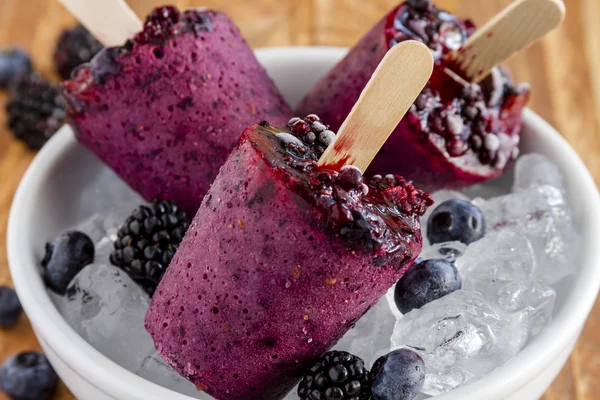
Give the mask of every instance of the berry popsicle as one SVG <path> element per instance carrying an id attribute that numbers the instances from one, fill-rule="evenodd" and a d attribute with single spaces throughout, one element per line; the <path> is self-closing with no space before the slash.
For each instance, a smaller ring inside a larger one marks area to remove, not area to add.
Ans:
<path id="1" fill-rule="evenodd" d="M 175 7 L 162 7 L 154 10 L 146 20 L 143 30 L 121 47 L 105 49 L 89 64 L 79 68 L 64 86 L 69 105 L 69 115 L 78 139 L 90 149 L 148 201 L 157 198 L 173 201 L 191 215 L 196 212 L 202 199 L 245 127 L 266 119 L 282 125 L 291 117 L 291 110 L 231 20 L 222 13 L 201 9 L 190 10 L 180 13 Z"/>
<path id="2" fill-rule="evenodd" d="M 387 290 L 406 270 L 422 249 L 418 218 L 432 202 L 430 197 L 399 176 L 376 177 L 367 183 L 357 166 L 366 167 L 406 112 L 431 75 L 433 60 L 428 49 L 416 41 L 406 41 L 388 52 L 374 73 L 337 136 L 314 115 L 290 120 L 286 127 L 278 128 L 266 122 L 248 128 L 223 167 L 204 200 L 156 293 L 146 318 L 146 327 L 154 339 L 158 353 L 181 374 L 218 399 L 280 399 L 295 384 L 303 370 L 334 344 Z"/>
<path id="3" fill-rule="evenodd" d="M 436 67 L 429 83 L 373 162 L 367 172 L 371 174 L 394 171 L 429 189 L 465 187 L 500 175 L 517 155 L 521 122 L 521 112 L 528 100 L 529 90 L 527 85 L 514 86 L 505 71 L 497 68 L 479 84 L 469 83 L 445 56 L 458 49 L 476 29 L 472 23 L 438 9 L 428 0 L 410 0 L 396 8 L 371 29 L 340 63 L 315 85 L 298 107 L 299 114 L 314 109 L 334 130 L 339 127 L 350 111 L 378 63 L 393 45 L 409 39 L 420 40 L 430 48 L 436 61 Z"/>
<path id="4" fill-rule="evenodd" d="M 313 114 L 303 119 L 293 118 L 286 127 L 278 128 L 265 122 L 247 129 L 215 180 L 155 294 L 146 318 L 146 328 L 154 338 L 158 353 L 181 374 L 217 399 L 280 399 L 295 385 L 303 370 L 334 344 L 403 274 L 421 251 L 421 239 L 418 218 L 431 203 L 431 198 L 398 175 L 378 176 L 366 181 L 357 167 L 345 166 L 338 172 L 317 167 L 317 160 L 335 137 Z"/>

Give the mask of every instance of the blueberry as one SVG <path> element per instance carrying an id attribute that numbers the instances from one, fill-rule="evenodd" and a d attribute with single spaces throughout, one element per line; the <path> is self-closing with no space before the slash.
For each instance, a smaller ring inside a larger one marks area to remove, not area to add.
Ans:
<path id="1" fill-rule="evenodd" d="M 48 400 L 52 398 L 58 383 L 58 377 L 44 354 L 35 352 L 23 352 L 8 359 L 0 368 L 0 389 L 9 397 L 14 400 Z"/>
<path id="2" fill-rule="evenodd" d="M 0 89 L 6 89 L 14 84 L 22 76 L 28 73 L 32 70 L 32 66 L 31 61 L 27 53 L 20 49 L 16 48 L 13 49 L 0 51 Z"/>
<path id="3" fill-rule="evenodd" d="M 423 387 L 425 376 L 425 366 L 422 358 L 416 353 L 408 349 L 399 349 L 379 358 L 374 364 L 371 373 L 371 379 L 372 383 L 371 392 L 373 400 L 413 400 Z"/>
<path id="4" fill-rule="evenodd" d="M 93 262 L 95 250 L 94 245 L 90 238 L 84 233 L 77 231 L 69 231 L 62 234 L 51 244 L 46 244 L 46 254 L 42 262 L 44 269 L 44 278 L 48 286 L 54 291 L 59 294 L 64 295 L 67 288 L 72 279 L 87 265 Z"/>
<path id="5" fill-rule="evenodd" d="M 395 289 L 394 299 L 399 310 L 404 314 L 409 312 L 414 309 L 418 309 L 430 302 L 440 298 L 461 288 L 462 284 L 461 278 L 455 266 L 449 261 L 442 259 L 431 259 L 413 265 L 397 283 Z"/>
<path id="6" fill-rule="evenodd" d="M 481 239 L 485 234 L 485 222 L 484 215 L 478 207 L 467 201 L 456 199 L 452 199 L 444 202 L 435 209 L 429 218 L 427 236 L 431 244 L 455 241 L 459 241 L 467 245 Z"/>
<path id="7" fill-rule="evenodd" d="M 0 328 L 9 328 L 15 326 L 20 316 L 22 309 L 20 302 L 16 293 L 13 289 L 5 286 L 0 286 Z"/>

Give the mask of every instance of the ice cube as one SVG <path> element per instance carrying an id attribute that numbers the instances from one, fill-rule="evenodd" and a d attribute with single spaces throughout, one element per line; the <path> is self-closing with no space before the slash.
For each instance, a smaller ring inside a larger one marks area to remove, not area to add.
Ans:
<path id="1" fill-rule="evenodd" d="M 91 215 L 95 213 L 105 213 L 114 209 L 116 205 L 125 204 L 144 204 L 143 198 L 129 187 L 124 181 L 109 168 L 102 166 L 95 169 L 87 179 L 89 184 L 85 185 L 79 194 L 79 201 L 74 202 L 74 207 L 78 208 L 77 215 Z"/>
<path id="2" fill-rule="evenodd" d="M 536 280 L 533 285 L 532 294 L 530 297 L 530 302 L 525 309 L 520 312 L 525 315 L 528 319 L 530 334 L 530 338 L 535 336 L 551 321 L 556 301 L 557 294 L 556 290 L 540 280 Z"/>
<path id="3" fill-rule="evenodd" d="M 408 347 L 418 351 L 425 361 L 426 375 L 423 393 L 430 395 L 437 395 L 448 391 L 483 376 L 504 363 L 516 354 L 524 342 L 519 338 L 519 345 L 505 346 L 513 338 L 527 337 L 527 325 L 516 318 L 507 325 L 505 312 L 485 299 L 482 294 L 474 291 L 460 290 L 428 304 L 421 308 L 410 312 L 397 322 L 391 340 L 393 349 Z"/>
<path id="4" fill-rule="evenodd" d="M 126 219 L 131 213 L 133 209 L 140 204 L 128 202 L 120 205 L 109 212 L 97 213 L 77 225 L 75 229 L 87 234 L 94 243 L 95 247 L 95 264 L 109 264 L 109 256 L 113 249 L 113 244 L 117 235 L 117 231 Z"/>
<path id="5" fill-rule="evenodd" d="M 389 352 L 389 341 L 396 321 L 396 317 L 391 307 L 387 296 L 385 296 L 374 306 L 356 323 L 355 327 L 348 331 L 333 349 L 346 351 L 358 356 L 364 360 L 367 367 L 371 366 L 377 358 Z M 393 287 L 390 291 L 393 300 Z"/>
<path id="6" fill-rule="evenodd" d="M 467 250 L 467 245 L 457 241 L 452 242 L 448 242 L 435 244 L 434 245 L 424 244 L 422 252 L 420 256 L 425 260 L 442 258 L 447 260 L 453 262 L 463 254 Z"/>
<path id="7" fill-rule="evenodd" d="M 204 399 L 209 400 L 213 398 L 197 389 L 194 385 L 182 377 L 167 364 L 159 355 L 156 353 L 145 358 L 140 368 L 135 371 L 137 375 L 161 386 L 179 393 L 190 396 L 197 399 Z"/>
<path id="8" fill-rule="evenodd" d="M 560 189 L 547 185 L 532 186 L 523 191 L 487 200 L 475 199 L 474 203 L 480 207 L 484 213 L 488 231 L 499 230 L 508 228 L 518 231 L 528 238 L 532 245 L 539 268 L 539 274 L 547 285 L 552 285 L 571 274 L 577 261 L 579 241 L 579 236 L 575 230 L 571 212 Z"/>
<path id="9" fill-rule="evenodd" d="M 518 232 L 507 229 L 491 233 L 468 247 L 464 255 L 457 260 L 456 265 L 461 275 L 463 282 L 463 289 L 479 291 L 487 300 L 499 305 L 505 310 L 510 312 L 523 309 L 530 300 L 530 295 L 533 289 L 534 273 L 536 266 L 535 256 L 531 244 L 527 238 Z"/>
<path id="10" fill-rule="evenodd" d="M 297 385 L 293 390 L 288 393 L 284 399 L 285 400 L 300 400 L 300 398 L 297 393 L 298 385 Z"/>
<path id="11" fill-rule="evenodd" d="M 576 264 L 578 260 L 579 248 L 581 241 L 578 234 L 575 230 L 570 214 L 561 214 L 544 213 L 536 216 L 529 216 L 518 221 L 515 227 L 529 238 L 535 251 L 539 269 L 539 274 L 547 285 L 552 285 L 574 272 Z"/>
<path id="12" fill-rule="evenodd" d="M 56 307 L 67 322 L 78 334 L 97 350 L 118 364 L 132 372 L 136 371 L 143 363 L 146 357 L 155 352 L 153 341 L 144 328 L 144 317 L 149 304 L 149 297 L 128 275 L 116 267 L 91 263 L 75 277 L 69 286 L 65 296 L 53 296 Z"/>
<path id="13" fill-rule="evenodd" d="M 479 241 L 474 243 L 468 248 L 463 257 L 459 258 L 456 264 L 463 280 L 463 289 L 477 291 L 483 294 L 486 299 L 510 314 L 507 321 L 527 325 L 527 334 L 510 339 L 508 345 L 520 347 L 528 339 L 529 333 L 535 335 L 550 320 L 556 297 L 556 292 L 541 280 L 539 265 L 536 261 L 536 254 L 530 240 L 519 232 L 509 229 L 503 229 L 490 233 Z"/>
<path id="14" fill-rule="evenodd" d="M 545 213 L 550 213 L 560 216 L 566 214 L 570 214 L 563 193 L 557 188 L 547 185 L 540 185 L 538 186 L 533 186 L 523 191 L 493 198 L 486 200 L 479 198 L 474 199 L 473 203 L 481 209 L 485 216 L 486 220 L 486 228 L 492 229 L 507 225 L 508 223 L 517 221 L 522 218 L 529 216 L 536 216 Z"/>
<path id="15" fill-rule="evenodd" d="M 521 156 L 517 161 L 515 167 L 515 180 L 513 186 L 513 191 L 516 192 L 524 191 L 533 186 L 540 185 L 548 185 L 558 189 L 562 192 L 565 192 L 564 179 L 557 165 L 541 154 L 532 153 Z"/>

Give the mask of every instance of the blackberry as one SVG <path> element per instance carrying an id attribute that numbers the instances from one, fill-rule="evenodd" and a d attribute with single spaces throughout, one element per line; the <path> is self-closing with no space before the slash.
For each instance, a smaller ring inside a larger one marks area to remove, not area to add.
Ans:
<path id="1" fill-rule="evenodd" d="M 95 39 L 87 30 L 84 26 L 78 25 L 71 29 L 63 31 L 57 42 L 54 52 L 54 57 L 55 67 L 57 71 L 63 79 L 70 79 L 72 71 L 80 65 L 88 62 L 103 48 L 102 44 Z"/>
<path id="2" fill-rule="evenodd" d="M 118 231 L 113 251 L 110 256 L 111 263 L 127 272 L 148 294 L 152 296 L 182 239 L 187 230 L 189 225 L 186 213 L 178 208 L 175 204 L 169 201 L 154 200 L 146 205 L 142 205 L 135 209 Z"/>
<path id="3" fill-rule="evenodd" d="M 32 149 L 40 149 L 54 133 L 64 124 L 66 117 L 66 104 L 58 86 L 47 81 L 35 74 L 31 74 L 22 78 L 11 90 L 9 100 L 6 106 L 7 118 L 7 124 L 16 138 L 23 141 Z"/>
<path id="4" fill-rule="evenodd" d="M 305 400 L 366 400 L 370 399 L 370 384 L 369 371 L 365 368 L 363 360 L 349 353 L 342 351 L 330 351 L 323 355 L 319 361 L 313 365 L 305 375 L 299 385 L 298 392 L 300 399 Z"/>

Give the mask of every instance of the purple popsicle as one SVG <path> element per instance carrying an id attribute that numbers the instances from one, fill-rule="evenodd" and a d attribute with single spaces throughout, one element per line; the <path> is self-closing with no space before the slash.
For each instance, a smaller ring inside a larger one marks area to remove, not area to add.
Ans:
<path id="1" fill-rule="evenodd" d="M 174 7 L 163 7 L 154 10 L 147 19 L 142 31 L 122 47 L 105 49 L 90 64 L 79 68 L 64 86 L 69 105 L 69 114 L 78 139 L 114 170 L 135 190 L 148 200 L 159 198 L 173 201 L 192 215 L 196 212 L 205 194 L 245 127 L 265 119 L 284 124 L 291 117 L 291 110 L 231 20 L 222 13 L 205 10 L 191 10 L 181 13 Z"/>
<path id="2" fill-rule="evenodd" d="M 461 77 L 461 71 L 444 57 L 451 52 L 459 49 L 475 29 L 473 23 L 439 9 L 430 0 L 408 0 L 395 8 L 372 28 L 341 61 L 312 88 L 297 108 L 297 113 L 316 112 L 334 129 L 338 129 L 349 114 L 376 67 L 388 51 L 397 43 L 412 39 L 425 43 L 430 49 L 436 61 L 434 72 L 430 81 L 367 170 L 367 175 L 392 172 L 401 174 L 425 189 L 459 188 L 500 176 L 517 156 L 521 123 L 521 113 L 529 98 L 528 85 L 514 85 L 506 72 L 496 67 L 490 76 L 479 84 L 471 84 Z"/>
<path id="3" fill-rule="evenodd" d="M 316 162 L 334 135 L 313 114 L 302 120 L 295 118 L 283 129 L 264 123 L 247 129 L 211 187 L 153 298 L 146 319 L 146 326 L 154 340 L 159 354 L 182 375 L 219 400 L 240 399 L 280 399 L 295 385 L 303 370 L 337 342 L 353 325 L 404 273 L 421 251 L 421 236 L 418 218 L 432 202 L 429 196 L 397 175 L 378 176 L 367 182 L 356 167 L 343 167 L 340 172 L 318 169 Z"/>

